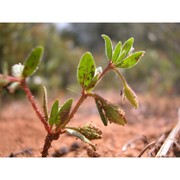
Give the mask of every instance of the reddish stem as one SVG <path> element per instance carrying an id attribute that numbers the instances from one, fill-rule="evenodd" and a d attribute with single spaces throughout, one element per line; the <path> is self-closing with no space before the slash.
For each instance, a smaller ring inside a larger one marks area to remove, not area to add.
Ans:
<path id="1" fill-rule="evenodd" d="M 7 78 L 8 81 L 13 82 L 20 82 L 21 80 L 21 79 L 16 77 L 10 76 L 5 76 L 3 77 Z"/>
<path id="2" fill-rule="evenodd" d="M 50 127 L 45 119 L 43 115 L 40 111 L 36 103 L 35 102 L 34 98 L 32 94 L 25 81 L 24 79 L 22 82 L 21 80 L 21 86 L 25 92 L 33 108 L 36 113 L 36 114 L 43 124 L 45 128 L 49 135 L 51 132 L 51 131 Z"/>
<path id="3" fill-rule="evenodd" d="M 75 106 L 71 112 L 69 116 L 69 122 L 71 118 L 72 119 L 74 116 L 74 115 L 77 111 L 79 107 L 83 102 L 86 98 L 87 96 L 87 95 L 83 89 L 82 94 Z"/>
<path id="4" fill-rule="evenodd" d="M 53 140 L 58 140 L 60 135 L 60 133 L 48 134 L 50 133 L 48 133 L 45 139 L 45 141 L 42 152 L 41 151 L 42 157 L 47 157 L 49 148 L 50 148 Z"/>
<path id="5" fill-rule="evenodd" d="M 103 76 L 104 76 L 107 71 L 113 68 L 113 65 L 111 61 L 110 61 L 108 65 L 103 71 L 100 75 L 99 78 L 98 82 Z"/>

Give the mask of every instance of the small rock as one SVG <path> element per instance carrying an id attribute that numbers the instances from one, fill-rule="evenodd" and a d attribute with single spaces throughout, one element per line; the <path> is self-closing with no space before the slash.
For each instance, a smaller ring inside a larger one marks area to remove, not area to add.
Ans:
<path id="1" fill-rule="evenodd" d="M 55 151 L 52 155 L 54 157 L 60 157 L 68 153 L 69 151 L 69 149 L 68 148 L 64 146 L 65 147 L 60 148 L 60 149 Z"/>
<path id="2" fill-rule="evenodd" d="M 80 149 L 80 147 L 79 143 L 75 142 L 71 144 L 70 151 L 76 151 L 79 147 Z"/>

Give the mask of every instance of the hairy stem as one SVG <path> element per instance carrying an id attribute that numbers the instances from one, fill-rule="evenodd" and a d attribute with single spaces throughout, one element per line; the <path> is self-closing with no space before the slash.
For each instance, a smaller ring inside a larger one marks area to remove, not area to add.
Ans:
<path id="1" fill-rule="evenodd" d="M 28 98 L 28 99 L 30 102 L 33 108 L 36 113 L 36 114 L 43 124 L 45 128 L 48 133 L 51 133 L 51 130 L 48 124 L 43 115 L 40 111 L 36 103 L 32 94 L 25 81 L 24 79 L 22 82 L 21 80 L 21 86 L 22 88 L 25 92 Z"/>

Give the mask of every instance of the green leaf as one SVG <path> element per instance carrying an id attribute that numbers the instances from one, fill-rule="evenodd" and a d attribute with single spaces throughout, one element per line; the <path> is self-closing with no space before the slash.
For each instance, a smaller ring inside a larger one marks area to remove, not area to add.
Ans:
<path id="1" fill-rule="evenodd" d="M 79 63 L 77 71 L 77 78 L 79 83 L 82 87 L 83 89 L 88 90 L 88 87 L 92 80 L 94 76 L 96 67 L 95 64 L 92 54 L 90 52 L 86 52 L 82 57 Z"/>
<path id="2" fill-rule="evenodd" d="M 27 77 L 32 75 L 33 74 L 34 74 L 37 69 L 43 54 L 43 50 L 44 50 L 42 46 L 39 46 L 34 49 L 32 51 L 27 58 L 25 63 L 23 73 L 22 72 L 23 77 Z"/>
<path id="3" fill-rule="evenodd" d="M 121 52 L 120 56 L 118 58 L 115 63 L 116 64 L 117 64 L 122 61 L 125 57 L 126 53 L 125 49 L 123 52 Z"/>
<path id="4" fill-rule="evenodd" d="M 130 38 L 123 44 L 122 51 L 122 52 L 125 51 L 125 58 L 127 56 L 133 46 L 134 40 L 134 38 Z"/>
<path id="5" fill-rule="evenodd" d="M 103 112 L 101 102 L 97 99 L 95 99 L 95 102 L 99 113 L 102 121 L 105 127 L 106 125 L 107 127 L 108 121 L 105 116 Z"/>
<path id="6" fill-rule="evenodd" d="M 96 146 L 88 139 L 83 135 L 77 131 L 75 130 L 66 128 L 66 131 L 71 135 L 76 137 L 77 138 L 78 138 L 86 143 L 87 143 L 92 147 L 94 151 L 96 150 Z"/>
<path id="7" fill-rule="evenodd" d="M 116 62 L 116 61 L 118 58 L 121 52 L 122 44 L 120 41 L 116 46 L 114 52 L 113 51 L 112 61 L 113 63 Z"/>
<path id="8" fill-rule="evenodd" d="M 57 100 L 55 100 L 52 106 L 49 120 L 49 125 L 52 127 L 56 122 L 58 114 L 59 105 L 59 101 Z"/>
<path id="9" fill-rule="evenodd" d="M 117 64 L 116 67 L 121 68 L 130 68 L 136 65 L 140 59 L 144 54 L 146 52 L 142 51 L 138 51 L 140 52 L 136 52 L 132 54 Z"/>
<path id="10" fill-rule="evenodd" d="M 57 128 L 61 127 L 59 128 L 64 128 L 67 124 L 69 122 L 69 118 L 68 120 L 70 112 L 73 101 L 72 97 L 71 99 L 70 99 L 64 103 L 60 109 L 59 108 L 58 115 L 58 119 L 56 121 L 56 126 Z"/>
<path id="11" fill-rule="evenodd" d="M 102 37 L 104 39 L 105 43 L 105 52 L 108 59 L 110 62 L 112 59 L 112 49 L 113 49 L 111 40 L 108 36 L 103 34 Z"/>
<path id="12" fill-rule="evenodd" d="M 43 105 L 44 117 L 47 122 L 48 120 L 48 104 L 47 91 L 45 86 L 43 86 Z"/>

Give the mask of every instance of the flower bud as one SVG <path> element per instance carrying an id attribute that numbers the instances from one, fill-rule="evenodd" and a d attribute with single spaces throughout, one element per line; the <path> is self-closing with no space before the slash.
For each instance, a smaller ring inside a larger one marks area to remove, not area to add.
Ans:
<path id="1" fill-rule="evenodd" d="M 135 93 L 128 84 L 125 84 L 124 88 L 124 92 L 125 96 L 129 101 L 135 108 L 138 108 L 138 98 L 136 94 Z"/>
<path id="2" fill-rule="evenodd" d="M 17 89 L 19 88 L 20 83 L 18 82 L 15 82 L 11 83 L 8 87 L 8 89 L 10 93 L 14 93 L 16 90 Z"/>
<path id="3" fill-rule="evenodd" d="M 20 62 L 19 64 L 16 64 L 12 66 L 12 75 L 15 77 L 22 77 L 22 75 L 24 68 L 24 64 L 23 66 Z"/>
<path id="4" fill-rule="evenodd" d="M 87 139 L 92 140 L 97 139 L 101 139 L 102 131 L 98 128 L 95 126 L 91 124 L 87 124 L 89 125 L 85 125 L 81 127 L 81 126 L 78 128 L 76 130 L 85 136 Z"/>

